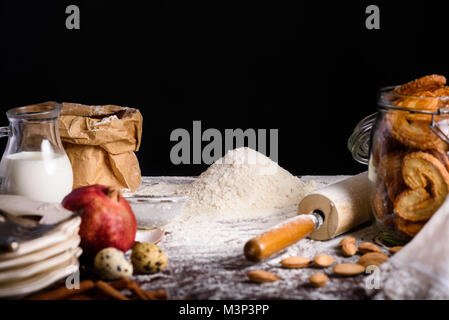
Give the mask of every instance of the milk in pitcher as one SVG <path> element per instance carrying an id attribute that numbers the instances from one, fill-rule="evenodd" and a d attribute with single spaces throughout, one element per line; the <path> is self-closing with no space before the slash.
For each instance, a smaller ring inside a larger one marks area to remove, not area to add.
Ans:
<path id="1" fill-rule="evenodd" d="M 26 151 L 8 155 L 5 160 L 5 166 L 7 175 L 4 179 L 9 194 L 13 194 L 25 196 L 32 199 L 47 202 L 61 202 L 64 197 L 71 192 L 73 183 L 73 175 L 70 161 L 66 154 Z"/>

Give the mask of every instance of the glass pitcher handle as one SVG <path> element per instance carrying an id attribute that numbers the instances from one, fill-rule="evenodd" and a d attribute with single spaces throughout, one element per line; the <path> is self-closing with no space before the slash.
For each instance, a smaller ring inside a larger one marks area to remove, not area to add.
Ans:
<path id="1" fill-rule="evenodd" d="M 9 137 L 11 131 L 9 126 L 5 126 L 7 127 L 0 127 L 0 138 L 5 137 Z M 5 192 L 3 191 L 4 185 L 3 186 L 4 180 L 4 179 L 1 175 L 0 177 L 0 193 L 1 193 Z"/>
<path id="2" fill-rule="evenodd" d="M 7 127 L 0 127 L 0 138 L 4 137 L 8 137 L 10 133 L 10 128 L 6 126 Z"/>
<path id="3" fill-rule="evenodd" d="M 362 164 L 368 165 L 369 160 L 370 140 L 371 134 L 371 130 L 377 117 L 378 113 L 373 113 L 360 121 L 356 126 L 352 134 L 348 140 L 347 145 L 349 150 L 356 161 Z"/>

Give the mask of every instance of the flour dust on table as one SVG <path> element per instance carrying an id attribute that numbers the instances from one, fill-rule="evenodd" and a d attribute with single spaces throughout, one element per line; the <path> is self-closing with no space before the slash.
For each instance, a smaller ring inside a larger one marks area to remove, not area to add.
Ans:
<path id="1" fill-rule="evenodd" d="M 335 264 L 345 262 L 357 263 L 358 256 L 348 258 L 341 256 L 338 244 L 343 236 L 327 241 L 318 241 L 304 239 L 269 259 L 256 264 L 247 261 L 243 254 L 243 247 L 246 241 L 298 213 L 294 210 L 262 216 L 243 217 L 231 219 L 215 212 L 192 214 L 185 213 L 180 219 L 175 220 L 164 228 L 168 232 L 159 246 L 168 254 L 169 264 L 167 269 L 155 275 L 137 275 L 136 280 L 146 290 L 166 289 L 170 298 L 209 299 L 359 299 L 360 285 L 364 283 L 364 277 L 338 278 L 332 275 L 332 266 L 319 270 L 330 278 L 328 283 L 321 288 L 311 290 L 308 284 L 310 276 L 318 271 L 314 268 L 292 270 L 280 268 L 280 260 L 293 256 L 300 256 L 312 259 L 318 254 L 328 254 L 335 258 Z M 273 283 L 257 284 L 248 282 L 247 273 L 252 270 L 267 270 L 284 279 Z M 156 184 L 179 185 L 191 183 L 192 179 L 184 177 L 144 177 L 144 182 L 147 187 Z M 333 177 L 301 177 L 301 181 L 306 184 L 313 180 L 319 187 L 342 180 L 343 176 Z M 374 237 L 371 227 L 351 234 L 364 241 L 372 241 Z"/>
<path id="2" fill-rule="evenodd" d="M 297 205 L 306 195 L 326 185 L 340 180 L 345 177 L 307 177 L 297 178 L 275 164 L 273 172 L 271 160 L 251 149 L 241 148 L 232 151 L 211 166 L 199 178 L 177 177 L 144 177 L 144 185 L 137 190 L 136 194 L 158 195 L 180 193 L 189 195 L 190 200 L 181 216 L 164 227 L 167 233 L 160 245 L 167 254 L 170 262 L 167 269 L 155 275 L 137 275 L 136 279 L 144 289 L 155 289 L 164 287 L 171 298 L 213 299 L 310 298 L 336 298 L 343 297 L 346 289 L 358 287 L 360 279 L 347 279 L 338 282 L 331 278 L 329 284 L 317 290 L 310 290 L 306 285 L 310 276 L 315 270 L 288 270 L 280 268 L 279 260 L 291 256 L 302 256 L 312 259 L 315 255 L 324 253 L 336 256 L 338 239 L 322 242 L 305 239 L 283 251 L 271 259 L 255 264 L 247 261 L 243 254 L 243 248 L 246 241 L 279 223 L 297 214 Z M 248 271 L 261 269 L 272 272 L 284 279 L 273 283 L 258 285 L 249 282 L 247 276 Z M 244 162 L 244 158 L 257 156 L 260 162 Z M 330 276 L 331 268 L 325 268 L 321 271 Z M 343 260 L 337 255 L 336 260 Z"/>

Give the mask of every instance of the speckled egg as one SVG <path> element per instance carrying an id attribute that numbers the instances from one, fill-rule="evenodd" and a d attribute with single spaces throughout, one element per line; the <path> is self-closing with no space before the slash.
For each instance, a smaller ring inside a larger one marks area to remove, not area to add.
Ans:
<path id="1" fill-rule="evenodd" d="M 97 273 L 102 279 L 107 280 L 115 280 L 123 276 L 130 277 L 133 273 L 133 267 L 131 263 L 127 261 L 123 252 L 115 248 L 105 248 L 97 253 L 95 257 L 94 264 L 95 269 Z"/>
<path id="2" fill-rule="evenodd" d="M 168 264 L 168 259 L 164 251 L 156 245 L 152 243 L 146 242 L 136 242 L 133 247 L 131 256 L 131 260 L 136 270 L 141 273 L 145 273 L 149 274 L 158 272 L 166 268 Z"/>

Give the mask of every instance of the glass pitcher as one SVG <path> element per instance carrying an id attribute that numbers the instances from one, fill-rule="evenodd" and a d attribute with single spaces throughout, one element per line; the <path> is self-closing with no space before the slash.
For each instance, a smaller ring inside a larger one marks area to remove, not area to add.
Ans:
<path id="1" fill-rule="evenodd" d="M 393 92 L 394 87 L 387 87 L 378 92 L 378 112 L 367 117 L 358 124 L 348 142 L 348 147 L 354 159 L 363 164 L 367 164 L 371 191 L 371 202 L 374 224 L 382 241 L 394 245 L 404 244 L 414 237 L 444 202 L 449 192 L 449 97 L 411 96 L 402 96 Z"/>
<path id="2" fill-rule="evenodd" d="M 35 200 L 47 202 L 61 202 L 66 195 L 71 192 L 73 184 L 73 174 L 71 164 L 62 145 L 58 129 L 58 121 L 61 105 L 55 102 L 46 102 L 38 104 L 15 108 L 8 110 L 6 114 L 9 121 L 9 127 L 0 127 L 0 137 L 8 137 L 8 142 L 0 163 L 0 193 L 5 194 L 21 195 Z"/>

